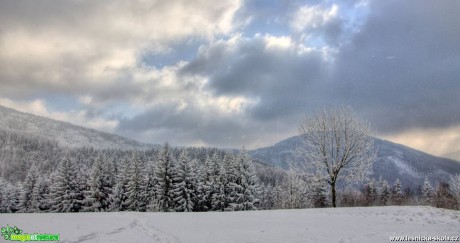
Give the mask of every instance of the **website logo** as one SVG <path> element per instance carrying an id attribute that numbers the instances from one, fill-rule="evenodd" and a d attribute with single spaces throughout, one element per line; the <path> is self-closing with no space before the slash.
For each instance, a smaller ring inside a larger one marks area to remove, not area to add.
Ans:
<path id="1" fill-rule="evenodd" d="M 23 233 L 23 230 L 19 229 L 17 226 L 11 227 L 8 224 L 6 227 L 2 227 L 1 230 L 1 234 L 5 240 L 16 241 L 24 242 L 29 241 L 59 241 L 60 239 L 60 235 L 58 234 L 44 234 L 32 233 L 34 234 Z"/>

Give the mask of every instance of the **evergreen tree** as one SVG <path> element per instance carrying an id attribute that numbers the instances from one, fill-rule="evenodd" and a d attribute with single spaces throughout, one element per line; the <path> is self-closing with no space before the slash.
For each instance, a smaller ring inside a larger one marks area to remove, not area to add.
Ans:
<path id="1" fill-rule="evenodd" d="M 38 179 L 37 185 L 34 189 L 32 195 L 32 201 L 31 205 L 32 209 L 31 212 L 45 212 L 49 210 L 50 208 L 49 202 L 50 186 L 50 181 L 49 179 L 42 176 Z"/>
<path id="2" fill-rule="evenodd" d="M 3 213 L 13 213 L 17 211 L 18 209 L 19 204 L 19 200 L 18 187 L 8 182 L 1 180 L 0 179 L 1 185 L 0 192 L 2 197 L 0 203 L 0 212 Z"/>
<path id="3" fill-rule="evenodd" d="M 102 157 L 102 155 L 99 155 L 93 165 L 89 182 L 89 188 L 88 195 L 86 199 L 87 205 L 88 205 L 85 211 L 108 211 L 111 201 L 112 189 L 114 184 L 110 162 L 107 161 L 107 159 Z"/>
<path id="4" fill-rule="evenodd" d="M 426 176 L 422 189 L 422 203 L 425 205 L 432 205 L 433 203 L 433 199 L 434 193 L 433 188 L 430 182 Z"/>
<path id="5" fill-rule="evenodd" d="M 33 163 L 30 168 L 25 179 L 25 180 L 22 185 L 22 189 L 20 201 L 19 206 L 18 205 L 19 212 L 32 212 L 32 202 L 33 192 L 35 188 L 37 185 L 39 174 L 38 169 L 35 163 Z"/>
<path id="6" fill-rule="evenodd" d="M 5 198 L 3 198 L 3 202 L 2 209 L 3 207 L 3 212 L 8 213 L 14 213 L 19 210 L 18 209 L 20 201 L 20 194 L 19 194 L 21 186 L 19 185 L 14 185 L 10 183 L 6 184 L 5 194 Z"/>
<path id="7" fill-rule="evenodd" d="M 192 178 L 191 182 L 194 187 L 191 200 L 194 206 L 192 210 L 196 212 L 205 211 L 204 198 L 204 181 L 202 171 L 203 166 L 195 159 L 192 159 L 191 164 L 190 166 L 192 175 L 196 175 Z"/>
<path id="8" fill-rule="evenodd" d="M 146 211 L 146 206 L 144 202 L 144 197 L 143 199 L 145 189 L 144 186 L 144 175 L 142 160 L 141 160 L 139 152 L 134 152 L 131 160 L 129 168 L 127 177 L 128 179 L 128 183 L 126 189 L 127 200 L 125 201 L 124 205 L 128 210 L 133 211 Z"/>
<path id="9" fill-rule="evenodd" d="M 221 169 L 216 172 L 217 174 L 214 179 L 213 184 L 214 191 L 212 195 L 211 204 L 212 210 L 217 211 L 224 211 L 228 206 L 227 198 L 226 194 L 227 182 L 226 173 L 225 162 L 220 164 L 220 168 Z"/>
<path id="10" fill-rule="evenodd" d="M 80 190 L 80 186 L 77 180 L 77 174 L 79 171 L 76 167 L 72 159 L 71 160 L 67 154 L 60 162 L 56 171 L 56 173 L 53 179 L 50 195 L 50 206 L 52 212 L 79 212 L 81 208 L 83 203 L 81 198 L 83 193 Z"/>
<path id="11" fill-rule="evenodd" d="M 194 190 L 196 186 L 193 179 L 195 175 L 193 173 L 191 166 L 190 158 L 188 157 L 187 150 L 183 149 L 178 159 L 174 172 L 172 192 L 174 196 L 173 201 L 174 199 L 175 211 L 183 212 L 191 212 L 194 206 L 192 198 L 193 198 Z"/>
<path id="12" fill-rule="evenodd" d="M 219 156 L 215 151 L 211 156 L 207 156 L 204 167 L 202 167 L 202 177 L 203 181 L 202 188 L 202 201 L 201 203 L 204 211 L 212 210 L 212 203 L 213 193 L 217 192 L 216 185 L 218 179 L 219 169 Z"/>
<path id="13" fill-rule="evenodd" d="M 167 142 L 163 147 L 160 153 L 155 169 L 155 178 L 157 182 L 155 189 L 157 196 L 155 203 L 159 205 L 154 206 L 165 212 L 173 210 L 174 203 L 173 199 L 174 195 L 172 191 L 173 177 L 173 172 L 174 160 L 170 150 L 169 144 Z"/>
<path id="14" fill-rule="evenodd" d="M 116 183 L 110 208 L 111 211 L 125 211 L 129 209 L 124 205 L 126 205 L 127 197 L 127 188 L 129 180 L 128 175 L 130 167 L 130 162 L 125 158 L 122 164 L 119 166 L 118 171 L 119 172 L 116 177 Z"/>
<path id="15" fill-rule="evenodd" d="M 386 180 L 382 180 L 380 184 L 380 192 L 379 194 L 380 204 L 386 206 L 384 205 L 388 205 L 388 203 L 390 195 L 390 191 L 388 183 Z"/>
<path id="16" fill-rule="evenodd" d="M 233 189 L 231 193 L 229 206 L 227 210 L 235 211 L 246 210 L 256 210 L 259 199 L 258 198 L 259 189 L 258 187 L 257 180 L 254 167 L 252 161 L 249 156 L 246 150 L 243 147 L 243 149 L 236 158 L 236 163 L 235 167 L 237 168 L 236 175 L 236 181 L 231 183 Z"/>
<path id="17" fill-rule="evenodd" d="M 401 187 L 402 187 L 399 178 L 395 181 L 392 191 L 391 196 L 391 200 L 393 204 L 397 205 L 401 205 L 403 199 L 403 195 Z"/>
<path id="18" fill-rule="evenodd" d="M 155 204 L 155 200 L 156 196 L 155 186 L 157 182 L 155 179 L 155 165 L 152 161 L 148 161 L 147 166 L 146 175 L 144 179 L 144 190 L 143 199 L 148 211 L 158 211 L 153 208 L 150 208 Z"/>

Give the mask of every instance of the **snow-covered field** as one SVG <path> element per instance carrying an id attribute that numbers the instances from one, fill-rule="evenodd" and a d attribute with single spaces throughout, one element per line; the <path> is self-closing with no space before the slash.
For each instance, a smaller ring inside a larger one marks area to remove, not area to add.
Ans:
<path id="1" fill-rule="evenodd" d="M 460 236 L 460 211 L 447 210 L 428 207 L 369 207 L 365 208 L 341 208 L 260 211 L 240 212 L 177 213 L 139 213 L 127 212 L 105 213 L 47 214 L 0 214 L 0 226 L 16 226 L 26 233 L 41 233 L 60 234 L 61 242 L 389 242 L 389 236 Z"/>

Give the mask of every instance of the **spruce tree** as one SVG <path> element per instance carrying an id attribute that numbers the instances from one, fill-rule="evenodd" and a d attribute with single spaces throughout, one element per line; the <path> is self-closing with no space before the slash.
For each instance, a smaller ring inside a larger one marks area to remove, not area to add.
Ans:
<path id="1" fill-rule="evenodd" d="M 112 173 L 113 173 L 110 169 L 110 162 L 100 154 L 96 159 L 96 160 L 93 164 L 89 181 L 89 190 L 86 197 L 87 207 L 84 211 L 108 211 L 111 201 L 112 192 L 113 184 Z"/>
<path id="2" fill-rule="evenodd" d="M 173 211 L 174 202 L 173 199 L 174 195 L 172 191 L 174 159 L 171 153 L 170 148 L 168 143 L 165 143 L 160 153 L 155 169 L 155 178 L 157 182 L 155 189 L 157 197 L 155 201 L 157 208 L 161 211 L 167 212 L 168 211 Z"/>
<path id="3" fill-rule="evenodd" d="M 50 185 L 50 179 L 43 176 L 40 176 L 38 180 L 37 185 L 33 190 L 31 208 L 32 206 L 32 211 L 30 212 L 44 212 L 48 211 L 50 207 L 49 203 Z"/>
<path id="4" fill-rule="evenodd" d="M 128 176 L 128 172 L 130 168 L 130 164 L 129 160 L 125 157 L 122 164 L 118 166 L 120 167 L 118 169 L 118 173 L 116 177 L 116 183 L 110 207 L 110 211 L 124 211 L 128 209 L 125 205 L 126 205 L 127 197 L 127 188 L 129 180 Z"/>
<path id="5" fill-rule="evenodd" d="M 72 159 L 71 160 L 68 155 L 63 157 L 59 164 L 57 168 L 56 173 L 53 179 L 52 184 L 50 195 L 50 210 L 53 212 L 79 212 L 81 208 L 83 203 L 81 197 L 82 193 L 84 193 L 80 191 L 80 186 L 77 180 L 77 174 L 79 171 L 76 167 Z"/>
<path id="6" fill-rule="evenodd" d="M 256 210 L 259 199 L 258 200 L 258 195 L 259 191 L 254 167 L 252 161 L 247 152 L 244 148 L 240 152 L 236 159 L 236 163 L 235 167 L 237 168 L 235 182 L 232 182 L 233 189 L 231 193 L 229 206 L 227 210 L 235 211 L 248 210 Z"/>
<path id="7" fill-rule="evenodd" d="M 402 188 L 401 183 L 399 179 L 400 178 L 397 178 L 394 183 L 393 188 L 391 194 L 391 200 L 393 204 L 397 205 L 401 205 L 403 198 Z"/>
<path id="8" fill-rule="evenodd" d="M 139 152 L 134 152 L 130 162 L 127 178 L 128 178 L 128 183 L 126 189 L 127 200 L 125 201 L 124 206 L 130 211 L 145 211 L 146 207 L 143 196 L 144 196 L 144 178 L 145 174 L 143 168 L 143 164 Z"/>
<path id="9" fill-rule="evenodd" d="M 156 195 L 155 186 L 157 182 L 156 183 L 155 174 L 155 165 L 153 161 L 149 161 L 147 164 L 146 175 L 144 179 L 144 187 L 143 198 L 144 202 L 146 205 L 146 210 L 149 211 L 158 211 L 153 207 L 156 203 L 155 201 Z"/>
<path id="10" fill-rule="evenodd" d="M 225 164 L 221 162 L 220 169 L 221 170 L 218 170 L 213 183 L 214 192 L 213 192 L 211 200 L 211 204 L 212 210 L 217 211 L 223 211 L 229 206 L 228 204 L 226 192 L 227 190 L 227 184 L 226 171 Z"/>
<path id="11" fill-rule="evenodd" d="M 382 180 L 380 186 L 380 192 L 379 194 L 380 204 L 385 206 L 389 204 L 388 203 L 390 195 L 390 191 L 388 183 L 386 180 Z"/>
<path id="12" fill-rule="evenodd" d="M 424 182 L 422 189 L 422 203 L 425 205 L 432 205 L 433 203 L 434 191 L 432 186 L 430 182 L 426 176 Z"/>
<path id="13" fill-rule="evenodd" d="M 174 207 L 175 211 L 184 212 L 192 212 L 194 205 L 192 199 L 194 196 L 194 190 L 196 185 L 194 184 L 193 179 L 194 175 L 192 170 L 191 165 L 190 159 L 185 149 L 183 149 L 178 159 L 174 172 L 172 192 L 173 194 Z"/>
<path id="14" fill-rule="evenodd" d="M 18 205 L 19 212 L 32 212 L 32 202 L 33 192 L 36 186 L 38 181 L 39 175 L 38 169 L 35 163 L 33 163 L 30 168 L 24 181 L 22 185 L 22 189 L 20 201 L 19 206 Z"/>

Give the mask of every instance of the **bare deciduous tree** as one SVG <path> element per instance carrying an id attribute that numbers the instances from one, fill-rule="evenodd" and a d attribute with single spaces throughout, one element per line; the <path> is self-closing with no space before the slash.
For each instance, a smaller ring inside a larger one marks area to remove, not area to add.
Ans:
<path id="1" fill-rule="evenodd" d="M 304 173 L 310 173 L 316 177 L 327 182 L 330 186 L 331 192 L 332 206 L 336 208 L 336 186 L 338 182 L 345 185 L 364 180 L 368 176 L 376 155 L 373 142 L 371 129 L 369 123 L 356 118 L 350 108 L 341 106 L 335 109 L 318 111 L 313 117 L 305 117 L 300 123 L 298 129 L 304 143 L 303 147 L 300 150 L 306 160 L 298 166 Z"/>

